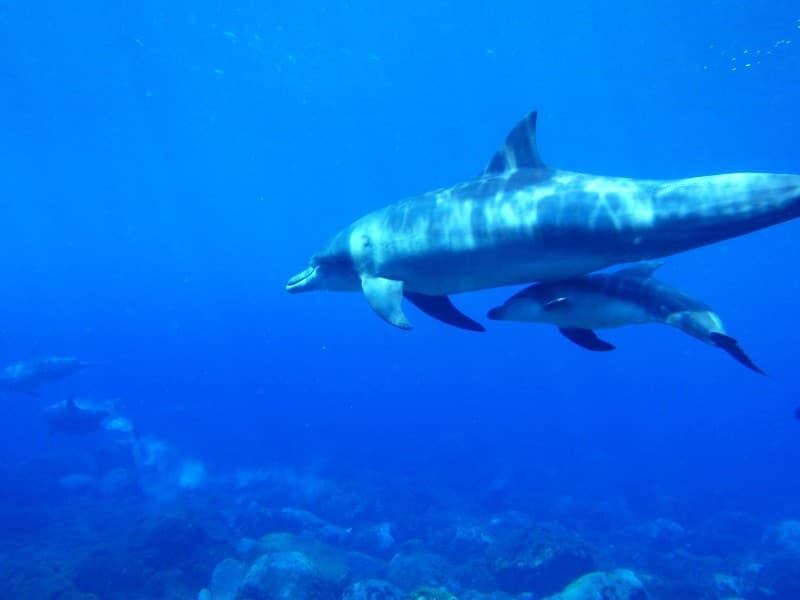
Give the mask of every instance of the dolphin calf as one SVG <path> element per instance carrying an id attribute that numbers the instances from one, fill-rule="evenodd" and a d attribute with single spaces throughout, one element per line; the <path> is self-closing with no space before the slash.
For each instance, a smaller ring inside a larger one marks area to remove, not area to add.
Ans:
<path id="1" fill-rule="evenodd" d="M 429 315 L 462 328 L 482 331 L 482 326 L 457 310 L 447 297 L 451 294 L 514 284 L 568 279 L 616 264 L 659 258 L 747 233 L 800 216 L 800 175 L 737 173 L 672 180 L 645 180 L 591 175 L 549 168 L 540 158 L 536 143 L 536 113 L 532 112 L 517 125 L 477 179 L 401 201 L 365 215 L 335 235 L 326 246 L 313 255 L 307 268 L 290 279 L 285 288 L 292 293 L 315 290 L 362 291 L 371 307 L 387 322 L 404 329 L 412 327 L 401 306 L 404 297 Z"/>
<path id="2" fill-rule="evenodd" d="M 654 278 L 653 273 L 662 263 L 652 262 L 637 265 L 614 272 L 581 276 L 563 281 L 539 283 L 529 286 L 509 299 L 501 306 L 490 310 L 488 314 L 489 319 L 548 323 L 555 325 L 564 336 L 575 343 L 590 350 L 601 351 L 613 350 L 614 346 L 598 337 L 593 330 L 654 322 L 673 326 L 705 343 L 722 348 L 742 364 L 758 373 L 765 374 L 746 354 L 735 339 L 727 335 L 720 318 L 709 306 Z"/>
<path id="3" fill-rule="evenodd" d="M 51 356 L 25 361 L 21 361 L 7 366 L 0 371 L 0 391 L 6 391 L 36 395 L 36 391 L 40 386 L 66 377 L 90 365 L 88 363 L 73 357 L 61 356 Z"/>

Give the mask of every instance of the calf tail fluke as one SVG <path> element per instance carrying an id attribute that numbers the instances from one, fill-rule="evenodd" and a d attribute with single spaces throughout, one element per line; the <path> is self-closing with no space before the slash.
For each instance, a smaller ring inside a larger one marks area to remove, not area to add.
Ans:
<path id="1" fill-rule="evenodd" d="M 713 343 L 727 352 L 734 358 L 741 363 L 752 370 L 763 375 L 767 375 L 762 369 L 755 364 L 743 350 L 736 339 L 721 333 L 710 333 L 710 338 Z"/>

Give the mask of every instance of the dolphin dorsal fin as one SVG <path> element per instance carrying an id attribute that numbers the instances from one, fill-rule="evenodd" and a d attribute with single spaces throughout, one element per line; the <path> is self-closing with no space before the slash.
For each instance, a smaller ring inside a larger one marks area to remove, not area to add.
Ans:
<path id="1" fill-rule="evenodd" d="M 520 169 L 546 169 L 547 165 L 542 161 L 537 150 L 536 133 L 537 111 L 532 111 L 521 120 L 509 133 L 502 147 L 496 152 L 483 172 L 483 175 L 499 174 L 508 171 Z"/>
<path id="2" fill-rule="evenodd" d="M 629 277 L 633 277 L 641 279 L 646 279 L 652 276 L 657 269 L 664 265 L 664 261 L 647 261 L 624 268 L 614 273 L 614 275 L 620 275 Z"/>

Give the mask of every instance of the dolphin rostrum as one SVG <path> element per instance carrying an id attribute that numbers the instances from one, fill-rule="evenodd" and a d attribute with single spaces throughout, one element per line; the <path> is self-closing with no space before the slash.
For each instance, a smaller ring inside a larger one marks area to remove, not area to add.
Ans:
<path id="1" fill-rule="evenodd" d="M 645 180 L 591 175 L 552 169 L 541 160 L 536 147 L 536 112 L 531 112 L 514 128 L 479 178 L 392 204 L 362 217 L 333 237 L 331 241 L 312 257 L 308 268 L 291 278 L 285 287 L 290 293 L 322 289 L 363 292 L 369 304 L 386 321 L 405 330 L 412 326 L 401 308 L 403 297 L 431 316 L 465 329 L 482 330 L 482 326 L 458 311 L 447 298 L 450 294 L 514 284 L 567 279 L 620 263 L 658 258 L 741 235 L 800 216 L 800 175 L 737 173 L 673 180 Z"/>
<path id="2" fill-rule="evenodd" d="M 727 335 L 720 318 L 709 306 L 654 278 L 652 273 L 663 263 L 651 262 L 633 266 L 611 273 L 601 273 L 581 276 L 566 280 L 533 284 L 510 298 L 502 306 L 489 310 L 488 317 L 494 320 L 540 322 L 555 325 L 566 338 L 587 349 L 597 351 L 613 350 L 614 346 L 598 337 L 593 330 L 654 322 L 670 325 L 706 343 L 722 348 L 742 364 L 759 373 L 765 374 L 746 354 L 735 339 Z"/>

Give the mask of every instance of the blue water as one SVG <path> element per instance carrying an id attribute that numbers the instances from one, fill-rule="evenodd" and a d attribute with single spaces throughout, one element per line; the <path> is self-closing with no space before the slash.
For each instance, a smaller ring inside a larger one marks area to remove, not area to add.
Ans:
<path id="1" fill-rule="evenodd" d="M 361 516 L 288 493 L 262 502 L 308 510 L 347 527 L 389 520 L 401 555 L 410 539 L 431 551 L 439 521 L 419 508 L 488 520 L 508 510 L 559 525 L 599 547 L 596 569 L 633 568 L 656 598 L 714 597 L 713 582 L 675 593 L 682 577 L 664 556 L 694 556 L 712 572 L 748 577 L 785 599 L 800 591 L 775 582 L 800 571 L 800 541 L 775 543 L 776 527 L 800 517 L 797 343 L 799 223 L 792 222 L 669 258 L 658 276 L 712 305 L 747 352 L 770 376 L 758 377 L 718 350 L 656 324 L 605 332 L 618 350 L 598 355 L 573 346 L 548 326 L 491 322 L 483 336 L 448 327 L 408 307 L 414 331 L 398 331 L 377 318 L 359 293 L 286 295 L 284 284 L 332 234 L 362 214 L 407 196 L 472 178 L 482 169 L 514 123 L 531 109 L 539 109 L 539 147 L 545 162 L 559 168 L 608 175 L 667 178 L 740 171 L 800 172 L 800 5 L 788 0 L 721 2 L 441 2 L 405 3 L 111 2 L 0 4 L 0 182 L 1 364 L 40 354 L 75 355 L 93 363 L 87 370 L 41 389 L 41 396 L 4 394 L 0 441 L 0 505 L 0 578 L 17 597 L 41 598 L 195 597 L 240 537 L 258 538 L 282 527 L 236 525 L 214 534 L 221 549 L 184 578 L 164 575 L 185 549 L 178 543 L 146 568 L 147 578 L 164 583 L 144 590 L 124 577 L 108 588 L 63 566 L 56 586 L 26 558 L 60 565 L 64 549 L 118 552 L 119 544 L 167 512 L 208 530 L 207 514 L 248 514 L 229 481 L 244 469 L 266 473 L 290 489 L 289 477 L 321 482 L 379 509 Z M 171 458 L 144 476 L 129 447 L 97 436 L 49 435 L 41 407 L 73 395 L 117 401 L 143 438 L 168 446 Z M 634 530 L 658 517 L 675 521 L 690 533 L 664 553 L 634 535 L 624 556 L 606 552 L 619 528 Z M 744 546 L 732 557 L 709 542 L 709 524 L 733 514 L 746 524 L 729 534 Z M 75 490 L 57 482 L 79 472 L 100 481 L 116 470 L 136 480 L 129 487 Z M 512 293 L 505 288 L 457 296 L 458 307 L 479 318 Z M 464 599 L 475 585 L 457 579 L 441 585 Z M 554 591 L 524 588 L 506 592 L 540 598 Z M 637 563 L 637 553 L 656 552 L 662 562 Z M 742 566 L 767 565 L 765 580 Z M 201 476 L 185 475 L 186 461 L 200 466 Z"/>

